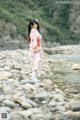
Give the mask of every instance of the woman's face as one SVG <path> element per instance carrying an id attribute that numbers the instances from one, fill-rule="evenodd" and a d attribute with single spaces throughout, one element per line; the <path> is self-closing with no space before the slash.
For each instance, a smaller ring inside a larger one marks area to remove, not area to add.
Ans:
<path id="1" fill-rule="evenodd" d="M 34 21 L 34 25 L 33 23 L 32 28 L 36 28 L 37 30 L 37 25 Z"/>

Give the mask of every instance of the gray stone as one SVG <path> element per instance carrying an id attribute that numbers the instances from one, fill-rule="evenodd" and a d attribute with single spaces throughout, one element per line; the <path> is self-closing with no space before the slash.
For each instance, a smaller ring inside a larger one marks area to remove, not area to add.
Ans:
<path id="1" fill-rule="evenodd" d="M 76 120 L 74 116 L 74 113 L 72 111 L 68 111 L 64 113 L 63 116 L 63 120 Z"/>
<path id="2" fill-rule="evenodd" d="M 71 102 L 70 100 L 69 106 L 72 111 L 80 111 L 80 101 L 76 101 L 72 100 Z"/>
<path id="3" fill-rule="evenodd" d="M 22 102 L 21 104 L 23 108 L 24 107 L 26 109 L 32 108 L 32 105 L 29 103 L 25 101 L 26 102 Z"/>
<path id="4" fill-rule="evenodd" d="M 55 107 L 57 103 L 53 100 L 52 100 L 48 105 L 52 107 Z"/>
<path id="5" fill-rule="evenodd" d="M 31 116 L 31 119 L 34 120 L 46 120 L 44 114 L 40 113 L 39 114 L 35 114 Z"/>
<path id="6" fill-rule="evenodd" d="M 35 107 L 39 106 L 37 103 L 32 100 L 28 99 L 27 98 L 27 102 L 31 104 L 34 108 Z"/>
<path id="7" fill-rule="evenodd" d="M 54 112 L 58 111 L 58 108 L 56 107 L 50 107 L 50 111 L 54 113 Z"/>
<path id="8" fill-rule="evenodd" d="M 41 101 L 49 99 L 48 98 L 48 93 L 44 91 L 41 92 L 36 94 L 35 95 L 35 99 L 40 100 Z"/>
<path id="9" fill-rule="evenodd" d="M 2 104 L 2 103 L 5 98 L 5 96 L 4 95 L 0 95 L 0 104 Z"/>
<path id="10" fill-rule="evenodd" d="M 61 120 L 65 120 L 65 118 L 63 119 L 63 114 L 59 113 L 55 113 L 52 120 Z"/>
<path id="11" fill-rule="evenodd" d="M 23 115 L 19 113 L 12 113 L 11 115 L 11 119 L 9 120 L 29 120 L 29 118 L 24 116 L 25 115 Z"/>
<path id="12" fill-rule="evenodd" d="M 0 96 L 3 92 L 4 93 L 3 85 L 0 85 Z"/>
<path id="13" fill-rule="evenodd" d="M 0 107 L 0 111 L 12 112 L 10 111 L 12 110 L 8 107 Z"/>
<path id="14" fill-rule="evenodd" d="M 3 105 L 11 108 L 14 108 L 16 105 L 13 101 L 9 100 L 5 100 L 4 102 L 3 100 Z"/>
<path id="15" fill-rule="evenodd" d="M 60 94 L 54 94 L 54 100 L 58 102 L 63 102 L 64 100 L 64 96 L 63 95 L 59 93 Z"/>
<path id="16" fill-rule="evenodd" d="M 28 110 L 24 110 L 24 111 L 16 111 L 11 113 L 11 117 L 13 118 L 11 120 L 29 120 L 29 119 L 26 118 L 31 117 L 32 115 L 41 113 L 41 110 L 37 108 L 32 108 Z M 21 119 L 19 119 L 20 117 Z M 30 120 L 31 120 L 31 119 Z"/>
<path id="17" fill-rule="evenodd" d="M 65 106 L 57 105 L 57 109 L 61 112 L 64 112 L 66 110 Z"/>
<path id="18" fill-rule="evenodd" d="M 80 112 L 75 112 L 74 115 L 76 119 L 74 120 L 80 120 Z"/>
<path id="19" fill-rule="evenodd" d="M 2 71 L 1 73 L 0 71 L 0 80 L 6 80 L 12 76 L 12 74 L 11 73 L 6 71 Z"/>
<path id="20" fill-rule="evenodd" d="M 7 95 L 11 95 L 15 92 L 14 91 L 10 85 L 7 85 L 7 88 L 5 84 L 4 90 L 4 94 Z"/>

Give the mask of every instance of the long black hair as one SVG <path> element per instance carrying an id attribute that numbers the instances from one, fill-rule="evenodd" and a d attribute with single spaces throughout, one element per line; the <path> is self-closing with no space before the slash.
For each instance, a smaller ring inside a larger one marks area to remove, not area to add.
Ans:
<path id="1" fill-rule="evenodd" d="M 40 33 L 40 27 L 39 23 L 37 19 L 33 19 L 35 20 L 30 20 L 28 27 L 28 39 L 30 42 L 30 34 L 32 27 L 34 24 L 34 23 L 37 24 L 37 29 Z"/>

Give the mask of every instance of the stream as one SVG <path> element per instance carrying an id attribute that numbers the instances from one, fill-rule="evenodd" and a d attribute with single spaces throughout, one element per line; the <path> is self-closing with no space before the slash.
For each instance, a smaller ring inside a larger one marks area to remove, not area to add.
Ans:
<path id="1" fill-rule="evenodd" d="M 68 97 L 78 99 L 80 100 L 80 70 L 75 70 L 71 69 L 72 64 L 79 64 L 80 62 L 80 54 L 55 54 L 57 55 L 53 54 L 51 55 L 49 55 L 50 67 L 51 73 L 49 77 L 57 84 L 58 84 L 58 85 L 60 88 L 61 89 L 65 92 Z"/>

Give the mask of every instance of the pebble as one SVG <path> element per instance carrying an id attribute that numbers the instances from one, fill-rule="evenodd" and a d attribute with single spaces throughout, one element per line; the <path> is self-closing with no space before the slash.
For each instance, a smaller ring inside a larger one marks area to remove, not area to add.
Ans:
<path id="1" fill-rule="evenodd" d="M 69 102 L 69 106 L 72 111 L 80 111 L 80 101 L 75 100 L 77 101 L 73 100 L 72 100 Z"/>
<path id="2" fill-rule="evenodd" d="M 13 101 L 9 100 L 4 100 L 3 103 L 3 105 L 11 108 L 14 108 L 16 105 Z"/>
<path id="3" fill-rule="evenodd" d="M 58 87 L 54 82 L 54 80 L 50 79 L 50 76 L 53 76 L 49 67 L 50 64 L 46 56 L 46 54 L 44 57 L 44 61 L 45 62 L 41 63 L 42 67 L 41 71 L 41 75 L 39 83 L 33 84 L 29 82 L 31 77 L 31 68 L 30 59 L 32 59 L 28 56 L 28 52 L 27 50 L 23 50 L 15 51 L 17 50 L 12 51 L 8 51 L 8 49 L 5 53 L 5 51 L 0 52 L 0 75 L 0 109 L 2 109 L 5 111 L 9 111 L 11 115 L 11 120 L 73 120 L 75 116 L 75 120 L 80 120 L 80 101 L 77 100 L 73 101 L 68 100 L 62 90 L 58 89 Z M 53 63 L 55 67 L 56 60 L 54 64 L 54 61 Z M 60 72 L 66 73 L 67 72 L 63 71 Z M 55 73 L 54 76 L 53 78 L 55 77 Z M 60 61 L 59 65 L 61 63 Z M 54 69 L 57 70 L 59 69 Z"/>
<path id="4" fill-rule="evenodd" d="M 44 91 L 41 92 L 36 94 L 35 95 L 35 99 L 41 101 L 43 101 L 49 99 L 48 93 Z"/>

